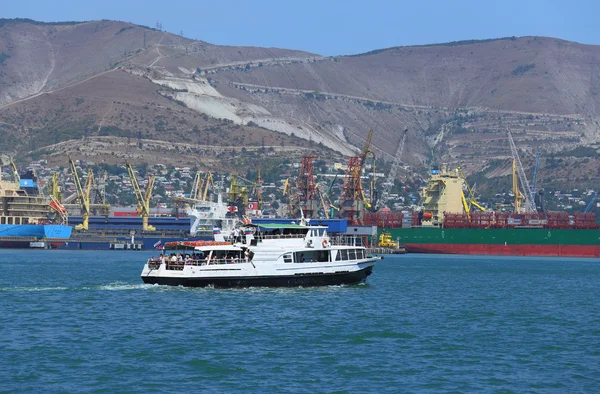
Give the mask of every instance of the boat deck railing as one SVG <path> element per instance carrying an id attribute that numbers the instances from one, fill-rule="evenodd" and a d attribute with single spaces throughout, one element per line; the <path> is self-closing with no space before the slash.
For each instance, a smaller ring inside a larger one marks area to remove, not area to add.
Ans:
<path id="1" fill-rule="evenodd" d="M 365 246 L 364 242 L 362 237 L 356 236 L 336 236 L 331 238 L 331 242 L 333 245 L 342 246 L 354 246 L 361 247 Z"/>
<path id="2" fill-rule="evenodd" d="M 185 266 L 200 266 L 215 265 L 238 264 L 248 262 L 243 259 L 212 259 L 210 260 L 202 259 L 199 260 L 194 260 L 171 262 L 173 261 L 165 261 L 167 271 L 168 270 L 178 270 L 182 271 Z M 151 269 L 158 269 L 161 264 L 160 260 L 154 259 L 156 260 L 148 259 L 148 267 Z"/>
<path id="3" fill-rule="evenodd" d="M 265 234 L 257 237 L 259 239 L 301 239 L 306 237 L 306 234 Z"/>

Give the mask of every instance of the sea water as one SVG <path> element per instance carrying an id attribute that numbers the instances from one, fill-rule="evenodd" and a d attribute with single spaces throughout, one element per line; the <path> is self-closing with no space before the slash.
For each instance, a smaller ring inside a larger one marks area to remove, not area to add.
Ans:
<path id="1" fill-rule="evenodd" d="M 600 259 L 585 259 L 412 255 L 388 256 L 378 264 L 365 285 L 316 288 L 269 289 L 261 288 L 225 290 L 144 285 L 139 276 L 145 261 L 152 253 L 127 252 L 1 250 L 0 255 L 0 391 L 45 392 L 99 391 L 104 392 L 439 392 L 537 391 L 544 392 L 600 392 Z"/>

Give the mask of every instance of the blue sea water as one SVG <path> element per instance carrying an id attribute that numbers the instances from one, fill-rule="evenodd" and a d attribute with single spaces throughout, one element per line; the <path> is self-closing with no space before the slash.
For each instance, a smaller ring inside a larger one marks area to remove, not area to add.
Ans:
<path id="1" fill-rule="evenodd" d="M 83 391 L 106 392 L 333 392 L 600 392 L 600 259 L 525 258 L 411 255 L 389 256 L 379 263 L 365 285 L 317 288 L 217 290 L 143 285 L 139 277 L 147 252 L 47 251 L 5 251 L 0 252 L 0 392 L 62 392 Z"/>

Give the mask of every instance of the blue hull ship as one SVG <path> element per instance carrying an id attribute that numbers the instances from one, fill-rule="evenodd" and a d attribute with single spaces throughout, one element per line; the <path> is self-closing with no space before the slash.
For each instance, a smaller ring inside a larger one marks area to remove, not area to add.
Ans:
<path id="1" fill-rule="evenodd" d="M 15 181 L 0 181 L 0 247 L 50 247 L 56 247 L 70 238 L 72 227 L 62 223 L 67 223 L 66 209 L 54 198 L 40 195 L 35 172 L 28 170 L 20 176 L 15 175 Z"/>
<path id="2" fill-rule="evenodd" d="M 70 226 L 58 224 L 30 224 L 14 225 L 0 224 L 0 238 L 9 237 L 22 237 L 42 239 L 60 239 L 62 240 L 70 238 L 72 229 L 72 227 Z"/>

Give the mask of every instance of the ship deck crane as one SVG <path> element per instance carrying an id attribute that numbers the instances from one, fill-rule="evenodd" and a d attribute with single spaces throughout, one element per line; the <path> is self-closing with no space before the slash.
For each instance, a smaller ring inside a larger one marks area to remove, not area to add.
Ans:
<path id="1" fill-rule="evenodd" d="M 134 172 L 133 168 L 129 162 L 127 162 L 126 165 L 129 174 L 136 198 L 138 205 L 137 209 L 138 213 L 142 218 L 142 231 L 153 231 L 157 230 L 152 226 L 148 222 L 150 211 L 150 200 L 152 196 L 152 192 L 154 187 L 155 180 L 154 176 L 149 177 L 145 192 L 142 192 Z"/>
<path id="2" fill-rule="evenodd" d="M 91 169 L 88 170 L 88 176 L 85 183 L 85 185 L 83 188 L 74 162 L 69 156 L 69 163 L 81 208 L 82 223 L 76 226 L 75 229 L 80 230 L 88 230 L 89 226 L 90 206 L 90 196 L 91 188 L 93 181 L 93 173 Z"/>
<path id="3" fill-rule="evenodd" d="M 508 133 L 509 142 L 513 158 L 514 167 L 516 167 L 516 172 L 518 175 L 518 179 L 520 183 L 523 190 L 524 205 L 523 207 L 526 213 L 536 212 L 535 202 L 532 199 L 532 192 L 524 171 L 512 134 L 509 128 Z M 517 198 L 517 194 L 515 194 L 515 203 Z M 517 208 L 515 205 L 515 209 Z"/>
<path id="4" fill-rule="evenodd" d="M 467 199 L 463 191 L 461 191 L 462 196 L 461 197 L 465 211 L 470 219 L 471 205 L 477 208 L 482 211 L 485 211 L 485 208 L 478 203 L 475 197 L 474 192 L 467 181 L 466 177 L 460 167 L 458 167 L 457 170 L 461 177 L 464 181 L 464 184 L 467 188 L 469 194 L 469 198 Z"/>
<path id="5" fill-rule="evenodd" d="M 375 206 L 375 210 L 377 210 L 387 203 L 389 199 L 389 195 L 391 191 L 395 181 L 401 163 L 401 159 L 404 148 L 406 137 L 407 139 L 408 128 L 405 128 L 401 139 L 397 149 L 387 178 L 383 185 L 383 189 L 380 198 L 376 202 Z"/>

